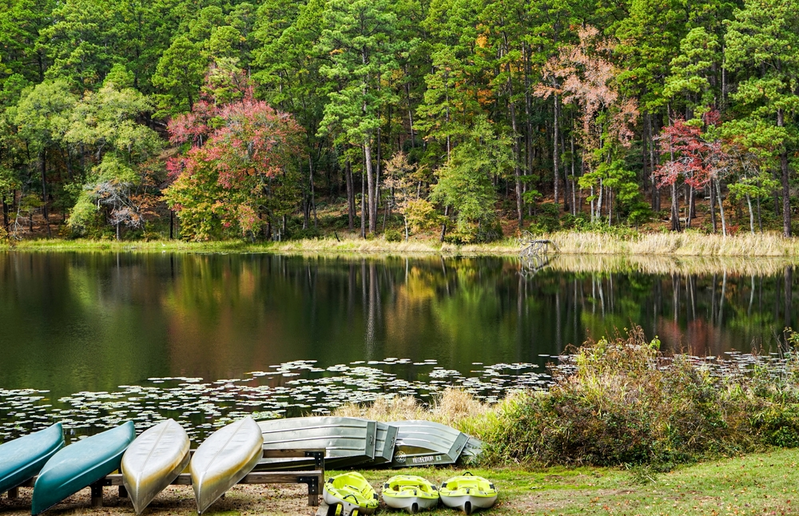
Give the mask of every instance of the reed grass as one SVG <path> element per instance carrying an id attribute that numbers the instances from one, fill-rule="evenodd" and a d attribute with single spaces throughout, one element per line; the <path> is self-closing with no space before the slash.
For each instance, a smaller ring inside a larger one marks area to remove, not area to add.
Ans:
<path id="1" fill-rule="evenodd" d="M 477 435 L 487 420 L 493 420 L 494 407 L 478 400 L 471 394 L 461 389 L 447 388 L 428 405 L 424 405 L 417 399 L 412 396 L 397 396 L 383 397 L 368 405 L 348 404 L 341 406 L 334 411 L 334 415 L 338 416 L 361 417 L 386 422 L 404 420 L 426 420 L 445 424 L 471 435 Z"/>
<path id="2" fill-rule="evenodd" d="M 262 252 L 286 254 L 393 255 L 453 255 L 457 256 L 504 255 L 517 255 L 521 247 L 517 239 L 512 237 L 494 243 L 459 245 L 439 242 L 435 239 L 413 238 L 408 241 L 390 242 L 381 237 L 362 239 L 350 233 L 339 237 L 253 243 L 245 241 L 185 242 L 177 240 L 142 241 L 76 240 L 44 239 L 0 243 L 0 250 L 53 251 L 180 252 Z M 691 231 L 680 233 L 638 233 L 628 229 L 603 232 L 564 231 L 536 236 L 554 241 L 563 255 L 603 255 L 685 257 L 694 256 L 717 257 L 779 257 L 790 260 L 799 257 L 799 239 L 783 237 L 777 233 L 743 234 L 728 237 Z"/>
<path id="3" fill-rule="evenodd" d="M 559 254 L 550 261 L 548 267 L 558 271 L 584 273 L 624 273 L 637 272 L 647 274 L 707 275 L 712 274 L 752 275 L 757 276 L 772 275 L 782 272 L 785 268 L 799 264 L 799 257 L 764 257 L 716 256 L 678 256 L 656 255 L 595 255 Z"/>
<path id="4" fill-rule="evenodd" d="M 726 236 L 689 231 L 681 233 L 637 233 L 623 232 L 615 233 L 565 231 L 540 236 L 555 241 L 562 254 L 595 254 L 693 256 L 779 257 L 793 257 L 799 255 L 799 238 L 785 238 L 776 233 L 742 234 L 734 236 Z"/>

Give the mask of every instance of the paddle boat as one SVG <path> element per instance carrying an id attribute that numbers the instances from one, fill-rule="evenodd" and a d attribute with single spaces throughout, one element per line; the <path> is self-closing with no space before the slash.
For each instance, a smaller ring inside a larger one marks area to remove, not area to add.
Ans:
<path id="1" fill-rule="evenodd" d="M 198 509 L 198 513 L 202 514 L 207 509 L 231 487 L 237 483 L 251 471 L 262 457 L 263 439 L 260 426 L 251 418 L 247 417 L 222 428 L 210 435 L 197 449 L 190 462 L 190 472 Z"/>
<path id="2" fill-rule="evenodd" d="M 472 475 L 469 471 L 463 474 L 449 479 L 442 484 L 439 490 L 440 499 L 446 506 L 461 510 L 467 514 L 472 514 L 473 510 L 489 508 L 495 504 L 498 492 L 495 486 L 485 478 Z"/>
<path id="3" fill-rule="evenodd" d="M 123 453 L 136 436 L 133 423 L 129 421 L 117 427 L 84 439 L 65 447 L 53 455 L 43 467 L 34 485 L 31 514 L 35 516 L 43 512 L 64 499 L 120 468 Z"/>
<path id="4" fill-rule="evenodd" d="M 13 440 L 0 445 L 0 494 L 16 487 L 38 474 L 47 461 L 60 449 L 64 446 L 63 428 L 59 422 L 45 429 Z"/>
<path id="5" fill-rule="evenodd" d="M 136 513 L 140 514 L 152 500 L 186 468 L 190 459 L 190 440 L 185 430 L 171 418 L 146 430 L 133 441 L 124 453 L 121 463 L 122 481 L 128 492 Z"/>
<path id="6" fill-rule="evenodd" d="M 378 496 L 367 480 L 360 474 L 356 472 L 350 472 L 331 477 L 325 482 L 323 492 L 323 500 L 331 507 L 337 506 L 334 514 L 346 516 L 367 515 L 374 513 L 378 506 L 379 502 Z"/>
<path id="7" fill-rule="evenodd" d="M 410 475 L 399 475 L 390 478 L 383 486 L 382 495 L 383 499 L 387 506 L 392 508 L 406 510 L 413 515 L 420 510 L 426 510 L 436 506 L 439 501 L 439 495 L 437 487 L 423 477 Z"/>

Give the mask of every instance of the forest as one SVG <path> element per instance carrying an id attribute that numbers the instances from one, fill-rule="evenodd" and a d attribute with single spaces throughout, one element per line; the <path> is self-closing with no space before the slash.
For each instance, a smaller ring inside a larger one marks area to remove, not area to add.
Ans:
<path id="1" fill-rule="evenodd" d="M 230 0 L 0 0 L 0 238 L 75 237 L 130 239 L 177 238 L 200 241 L 226 239 L 271 240 L 314 237 L 329 231 L 398 240 L 421 234 L 457 243 L 490 241 L 518 232 L 629 227 L 681 231 L 687 228 L 722 233 L 777 231 L 788 237 L 797 231 L 796 170 L 799 158 L 799 0 L 265 0 L 257 4 Z"/>

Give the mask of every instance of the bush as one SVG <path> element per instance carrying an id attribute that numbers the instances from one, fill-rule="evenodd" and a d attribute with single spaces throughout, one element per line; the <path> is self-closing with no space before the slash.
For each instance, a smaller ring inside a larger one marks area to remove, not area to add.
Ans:
<path id="1" fill-rule="evenodd" d="M 403 235 L 399 230 L 393 229 L 386 229 L 384 232 L 384 237 L 386 241 L 391 242 L 399 242 L 403 240 Z"/>
<path id="2" fill-rule="evenodd" d="M 304 229 L 301 228 L 290 230 L 289 234 L 290 238 L 294 240 L 311 239 L 315 239 L 321 237 L 321 233 L 317 227 L 310 225 Z"/>
<path id="3" fill-rule="evenodd" d="M 751 364 L 726 362 L 714 368 L 704 361 L 685 356 L 668 357 L 659 352 L 659 340 L 646 341 L 641 328 L 635 328 L 623 336 L 586 343 L 559 366 L 552 368 L 553 383 L 548 392 L 531 391 L 507 400 L 498 407 L 497 422 L 482 436 L 486 442 L 486 459 L 491 462 L 582 465 L 649 465 L 668 470 L 673 464 L 721 454 L 733 454 L 771 446 L 799 447 L 799 360 L 791 354 L 777 367 L 768 364 L 752 369 Z"/>

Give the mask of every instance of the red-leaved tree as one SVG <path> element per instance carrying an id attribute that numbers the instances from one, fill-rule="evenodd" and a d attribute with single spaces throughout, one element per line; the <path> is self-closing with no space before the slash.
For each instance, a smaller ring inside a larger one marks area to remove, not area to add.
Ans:
<path id="1" fill-rule="evenodd" d="M 690 122 L 678 118 L 662 130 L 659 140 L 662 154 L 669 156 L 669 160 L 660 165 L 654 172 L 660 186 L 672 186 L 672 202 L 671 215 L 674 229 L 679 230 L 679 215 L 676 192 L 678 184 L 683 182 L 694 189 L 704 188 L 708 184 L 715 189 L 718 198 L 722 227 L 722 231 L 726 236 L 726 225 L 721 197 L 721 181 L 736 165 L 735 156 L 730 153 L 730 143 L 721 139 L 718 129 L 720 116 L 718 111 L 714 110 L 704 114 L 700 124 L 698 120 Z M 690 215 L 686 220 L 690 222 Z"/>
<path id="2" fill-rule="evenodd" d="M 297 206 L 300 194 L 300 178 L 297 170 L 302 130 L 290 115 L 276 111 L 266 103 L 253 98 L 252 87 L 245 83 L 232 101 L 222 103 L 211 87 L 206 88 L 202 98 L 195 103 L 191 112 L 174 118 L 168 125 L 171 143 L 190 147 L 180 157 L 170 159 L 167 165 L 174 182 L 163 192 L 167 203 L 176 211 L 181 222 L 181 232 L 184 237 L 195 240 L 242 236 L 254 239 L 259 234 L 269 237 L 275 224 Z M 226 89 L 226 98 L 230 98 L 230 91 Z"/>

